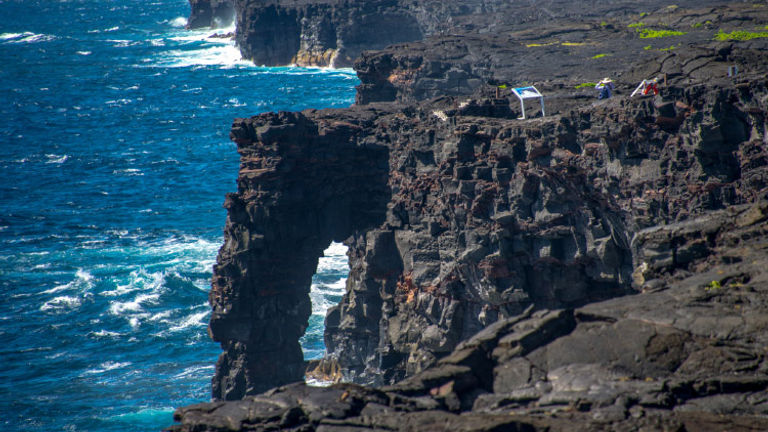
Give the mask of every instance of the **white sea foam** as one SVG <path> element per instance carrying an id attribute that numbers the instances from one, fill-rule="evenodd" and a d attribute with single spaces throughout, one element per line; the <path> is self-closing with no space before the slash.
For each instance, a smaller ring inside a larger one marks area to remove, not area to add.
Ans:
<path id="1" fill-rule="evenodd" d="M 139 317 L 134 316 L 129 319 L 129 323 L 130 325 L 133 329 L 137 329 L 140 325 Z"/>
<path id="2" fill-rule="evenodd" d="M 126 301 L 114 301 L 110 302 L 109 312 L 114 315 L 120 316 L 138 312 L 143 312 L 143 306 L 149 304 L 156 304 L 160 296 L 159 290 L 154 290 L 148 293 L 139 294 L 133 299 Z M 143 316 L 147 316 L 147 314 L 142 314 Z"/>
<path id="3" fill-rule="evenodd" d="M 26 35 L 31 35 L 34 33 L 29 32 L 26 32 L 22 33 L 4 33 L 0 34 L 0 40 L 10 40 L 19 38 Z"/>
<path id="4" fill-rule="evenodd" d="M 187 329 L 193 327 L 204 327 L 208 324 L 206 319 L 209 314 L 209 310 L 203 310 L 205 311 L 193 313 L 185 318 L 177 325 L 170 327 L 168 331 L 175 332 Z"/>
<path id="5" fill-rule="evenodd" d="M 180 379 L 184 378 L 202 376 L 206 376 L 210 375 L 210 371 L 213 371 L 215 367 L 214 365 L 204 365 L 202 366 L 193 366 L 185 368 L 182 372 L 174 376 L 175 379 Z"/>
<path id="6" fill-rule="evenodd" d="M 317 273 L 331 274 L 336 273 L 344 274 L 344 277 L 340 277 L 330 282 L 321 283 L 315 279 L 311 287 L 310 296 L 312 304 L 312 315 L 325 316 L 329 308 L 337 304 L 336 298 L 344 294 L 349 267 L 346 255 L 347 247 L 340 243 L 332 243 L 324 252 L 324 256 L 320 258 L 318 262 Z"/>
<path id="7" fill-rule="evenodd" d="M 167 322 L 167 318 L 168 318 L 172 315 L 173 311 L 171 310 L 165 310 L 167 311 L 160 312 L 155 314 L 148 318 L 148 321 L 154 322 L 158 321 L 162 321 Z"/>
<path id="8" fill-rule="evenodd" d="M 69 156 L 67 155 L 45 154 L 47 155 L 45 155 L 47 159 L 46 163 L 51 164 L 61 164 L 68 160 Z"/>
<path id="9" fill-rule="evenodd" d="M 50 41 L 56 39 L 56 36 L 43 34 L 38 34 L 30 32 L 23 32 L 21 33 L 6 33 L 0 34 L 0 41 L 4 41 L 4 43 L 15 44 L 30 43 L 43 42 Z"/>
<path id="10" fill-rule="evenodd" d="M 252 67 L 252 63 L 243 59 L 239 50 L 233 43 L 225 43 L 194 50 L 172 50 L 167 52 L 157 61 L 152 64 L 153 66 L 168 67 L 175 67 L 218 66 L 225 68 L 232 68 L 237 66 Z"/>
<path id="11" fill-rule="evenodd" d="M 75 274 L 75 279 L 66 284 L 56 286 L 48 290 L 42 291 L 42 294 L 52 294 L 64 291 L 73 290 L 83 293 L 88 292 L 93 286 L 94 277 L 87 271 L 79 268 Z"/>
<path id="12" fill-rule="evenodd" d="M 114 39 L 109 39 L 105 41 L 113 44 L 113 46 L 123 48 L 121 47 L 126 47 L 138 45 L 144 42 L 126 40 Z"/>
<path id="13" fill-rule="evenodd" d="M 99 338 L 117 338 L 124 335 L 124 334 L 117 332 L 110 331 L 104 330 L 100 330 L 95 332 L 90 332 L 89 335 Z"/>
<path id="14" fill-rule="evenodd" d="M 170 20 L 165 21 L 164 23 L 169 23 L 172 27 L 181 28 L 185 27 L 187 24 L 187 18 L 185 17 L 180 16 Z"/>
<path id="15" fill-rule="evenodd" d="M 247 103 L 240 102 L 240 100 L 236 98 L 232 98 L 228 99 L 228 105 L 232 107 L 242 107 L 247 105 Z"/>
<path id="16" fill-rule="evenodd" d="M 92 54 L 92 51 L 76 51 L 76 54 L 84 56 L 87 56 Z M 74 107 L 77 109 L 79 109 L 79 107 Z"/>
<path id="17" fill-rule="evenodd" d="M 129 168 L 125 169 L 113 170 L 112 174 L 118 175 L 135 176 L 142 176 L 145 174 L 139 169 L 132 168 Z"/>
<path id="18" fill-rule="evenodd" d="M 341 271 L 348 272 L 348 259 L 346 255 L 348 248 L 341 243 L 334 243 L 324 250 L 324 256 L 319 259 L 318 263 L 317 272 L 320 273 L 336 271 Z"/>
<path id="19" fill-rule="evenodd" d="M 176 36 L 170 37 L 170 40 L 179 41 L 201 41 L 206 40 L 222 42 L 222 39 L 217 38 L 213 39 L 209 38 L 214 34 L 225 34 L 235 32 L 235 26 L 233 23 L 230 27 L 216 29 L 214 33 L 209 29 L 201 30 L 186 30 L 178 32 Z"/>
<path id="20" fill-rule="evenodd" d="M 211 38 L 212 34 L 211 30 L 179 30 L 173 32 L 162 45 L 171 45 L 177 48 L 160 53 L 156 58 L 144 60 L 151 67 L 186 67 L 219 66 L 223 68 L 246 67 L 253 67 L 252 63 L 242 59 L 240 52 L 233 40 L 224 38 Z M 215 33 L 222 34 L 234 32 L 235 28 L 232 26 L 228 28 L 217 29 Z M 158 42 L 151 45 L 160 45 Z"/>
<path id="21" fill-rule="evenodd" d="M 56 312 L 60 312 L 78 308 L 81 304 L 82 301 L 80 297 L 74 296 L 59 296 L 45 302 L 39 309 L 44 312 L 49 311 Z"/>
<path id="22" fill-rule="evenodd" d="M 95 374 L 100 374 L 109 371 L 117 369 L 124 368 L 131 365 L 131 362 L 118 362 L 108 361 L 100 364 L 97 368 L 89 369 L 84 372 L 84 375 Z"/>
<path id="23" fill-rule="evenodd" d="M 115 106 L 122 106 L 127 105 L 134 102 L 132 99 L 126 98 L 120 98 L 122 99 L 110 100 L 106 101 L 105 103 L 106 105 Z"/>

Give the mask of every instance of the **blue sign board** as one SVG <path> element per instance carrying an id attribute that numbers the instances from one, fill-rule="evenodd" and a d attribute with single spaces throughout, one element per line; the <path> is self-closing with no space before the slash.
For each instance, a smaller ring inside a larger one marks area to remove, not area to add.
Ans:
<path id="1" fill-rule="evenodd" d="M 542 116 L 545 116 L 544 103 L 544 99 L 542 94 L 533 86 L 525 87 L 513 88 L 512 91 L 517 97 L 520 101 L 521 105 L 522 116 L 518 119 L 526 119 L 525 112 L 524 100 L 526 99 L 539 98 L 541 106 Z"/>

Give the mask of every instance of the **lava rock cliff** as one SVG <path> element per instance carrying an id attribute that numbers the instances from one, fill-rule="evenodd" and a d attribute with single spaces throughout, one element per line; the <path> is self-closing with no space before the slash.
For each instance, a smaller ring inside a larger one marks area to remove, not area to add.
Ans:
<path id="1" fill-rule="evenodd" d="M 237 193 L 228 195 L 225 240 L 213 272 L 210 333 L 223 347 L 212 386 L 215 402 L 178 409 L 178 431 L 239 430 L 574 430 L 761 430 L 768 428 L 768 366 L 765 349 L 768 326 L 768 242 L 768 80 L 767 39 L 712 41 L 716 29 L 731 31 L 768 22 L 768 11 L 751 3 L 705 8 L 665 7 L 643 18 L 646 26 L 687 29 L 674 50 L 639 37 L 631 21 L 581 22 L 580 27 L 566 18 L 534 30 L 519 28 L 513 42 L 509 34 L 438 36 L 365 54 L 355 63 L 361 79 L 356 106 L 346 109 L 264 114 L 234 121 L 231 135 L 241 156 Z M 334 239 L 349 246 L 350 273 L 344 298 L 326 317 L 326 356 L 314 373 L 329 372 L 346 383 L 320 389 L 301 384 L 305 371 L 298 340 L 308 324 L 310 280 L 323 249 Z M 528 76 L 546 96 L 547 116 L 533 115 L 540 107 L 529 100 L 529 120 L 519 120 L 520 105 L 496 86 L 521 81 Z M 597 102 L 592 88 L 580 85 L 587 74 L 616 77 L 616 95 Z M 639 79 L 663 76 L 660 96 L 628 98 Z M 741 69 L 735 77 L 726 73 L 734 63 Z M 594 60 L 587 72 L 580 59 Z"/>

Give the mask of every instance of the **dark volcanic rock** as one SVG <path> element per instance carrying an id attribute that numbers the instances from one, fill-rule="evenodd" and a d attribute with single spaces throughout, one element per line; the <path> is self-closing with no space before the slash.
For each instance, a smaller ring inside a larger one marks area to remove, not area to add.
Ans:
<path id="1" fill-rule="evenodd" d="M 735 4 L 691 11 L 683 8 L 663 8 L 646 16 L 628 15 L 633 8 L 626 9 L 627 16 L 596 12 L 601 8 L 576 12 L 553 22 L 528 19 L 519 12 L 498 24 L 491 33 L 463 32 L 459 34 L 437 35 L 420 42 L 393 46 L 383 50 L 364 52 L 354 66 L 362 83 L 357 87 L 356 104 L 391 101 L 411 103 L 445 95 L 459 96 L 470 95 L 485 87 L 507 84 L 558 82 L 572 87 L 585 82 L 595 82 L 606 76 L 625 81 L 629 85 L 665 73 L 670 80 L 726 77 L 728 65 L 748 63 L 762 70 L 768 66 L 764 53 L 768 46 L 763 38 L 740 44 L 738 54 L 732 51 L 733 44 L 713 41 L 714 29 L 732 30 L 759 27 L 763 21 L 761 9 L 748 5 Z M 637 30 L 645 28 L 677 31 L 684 34 L 670 37 L 646 38 Z M 653 10 L 653 5 L 642 2 L 643 11 Z M 628 67 L 638 63 L 637 69 Z"/>
<path id="2" fill-rule="evenodd" d="M 617 100 L 561 115 L 527 121 L 460 115 L 465 108 L 440 110 L 432 104 L 393 112 L 384 107 L 269 114 L 235 122 L 232 133 L 242 157 L 238 194 L 228 197 L 229 219 L 212 289 L 212 335 L 225 349 L 214 380 L 214 396 L 229 399 L 256 393 L 276 384 L 302 379 L 299 343 L 309 312 L 308 288 L 319 255 L 332 239 L 343 240 L 350 248 L 350 273 L 346 296 L 328 315 L 326 337 L 329 359 L 339 363 L 344 378 L 367 383 L 390 383 L 423 370 L 453 350 L 458 343 L 494 321 L 517 315 L 530 305 L 542 308 L 570 307 L 629 292 L 633 275 L 638 288 L 655 284 L 643 269 L 686 267 L 713 247 L 706 237 L 680 250 L 672 239 L 646 250 L 664 258 L 653 265 L 633 262 L 629 241 L 638 229 L 686 219 L 762 196 L 766 177 L 763 140 L 765 83 L 743 87 L 698 85 L 667 90 L 683 114 L 679 125 L 670 131 L 658 125 L 662 112 L 651 100 Z"/>
<path id="3" fill-rule="evenodd" d="M 210 325 L 211 336 L 221 343 L 225 351 L 219 360 L 212 390 L 215 399 L 237 399 L 247 394 L 256 394 L 278 385 L 303 379 L 304 363 L 298 340 L 304 333 L 311 310 L 309 295 L 310 281 L 322 252 L 332 240 L 342 241 L 357 230 L 364 230 L 379 225 L 390 193 L 386 187 L 388 150 L 385 146 L 355 140 L 364 130 L 366 118 L 358 116 L 354 125 L 338 116 L 325 122 L 309 121 L 307 113 L 268 114 L 251 120 L 237 119 L 233 125 L 231 137 L 238 145 L 241 161 L 237 193 L 228 195 L 225 205 L 229 213 L 225 230 L 226 241 L 218 256 L 210 299 L 213 309 Z"/>
<path id="4" fill-rule="evenodd" d="M 466 0 L 459 2 L 448 2 L 441 0 L 359 0 L 352 2 L 341 0 L 235 0 L 237 15 L 237 40 L 244 58 L 250 59 L 261 66 L 285 65 L 349 67 L 364 50 L 381 49 L 395 43 L 420 40 L 432 35 L 472 35 L 482 40 L 495 39 L 484 48 L 494 51 L 512 40 L 551 36 L 556 38 L 569 37 L 581 38 L 589 28 L 575 21 L 591 19 L 599 29 L 604 20 L 628 20 L 629 15 L 667 9 L 668 2 L 656 0 L 641 2 L 622 0 L 598 0 L 585 5 L 568 0 L 551 0 L 545 4 L 537 3 L 511 2 L 504 0 Z M 540 26 L 558 22 L 559 28 L 542 32 Z M 697 5 L 718 4 L 716 0 L 700 0 Z M 442 51 L 445 47 L 430 43 L 430 50 Z M 474 57 L 481 69 L 486 58 Z M 608 32 L 608 38 L 615 40 L 618 32 Z M 528 32 L 519 36 L 516 32 L 523 29 Z M 441 56 L 430 55 L 431 61 Z"/>
<path id="5" fill-rule="evenodd" d="M 237 12 L 237 42 L 244 57 L 253 61 L 258 65 L 284 65 L 349 67 L 363 49 L 383 48 L 393 43 L 421 39 L 423 36 L 416 18 L 401 7 L 397 0 L 370 0 L 350 2 L 338 0 L 273 0 L 269 1 L 255 0 L 235 0 Z"/>
<path id="6" fill-rule="evenodd" d="M 489 87 L 521 71 L 513 59 L 522 49 L 506 43 L 489 50 L 502 36 L 446 36 L 362 56 L 358 105 L 347 109 L 271 114 L 236 120 L 231 133 L 241 156 L 237 193 L 227 196 L 228 220 L 211 290 L 211 334 L 224 348 L 213 382 L 214 398 L 238 401 L 203 404 L 177 410 L 178 431 L 248 430 L 488 430 L 572 431 L 715 430 L 768 430 L 768 291 L 768 94 L 766 40 L 712 42 L 716 27 L 729 31 L 768 21 L 765 8 L 739 4 L 710 9 L 665 8 L 644 18 L 646 26 L 689 27 L 685 49 L 661 51 L 655 48 L 625 64 L 614 60 L 588 72 L 616 77 L 616 96 L 597 102 L 593 91 L 574 88 L 587 74 L 567 78 L 570 49 L 605 49 L 564 43 L 536 46 L 574 24 L 566 19 L 541 28 L 528 49 L 541 48 L 551 55 L 535 84 L 547 97 L 547 117 L 532 115 L 520 121 L 518 103 Z M 326 357 L 316 370 L 344 380 L 380 386 L 374 389 L 344 383 L 321 389 L 294 384 L 259 394 L 269 388 L 302 380 L 303 363 L 298 341 L 308 323 L 310 280 L 322 251 L 332 239 L 349 245 L 350 272 L 345 296 L 326 318 Z M 628 97 L 638 80 L 660 75 L 667 79 L 659 97 Z M 453 79 L 480 80 L 463 91 L 452 91 Z M 582 31 L 593 35 L 619 25 L 608 23 Z M 637 45 L 625 22 L 616 34 Z M 441 40 L 455 40 L 450 49 L 429 49 Z M 478 53 L 496 52 L 491 62 L 479 61 Z M 736 63 L 741 73 L 729 78 L 725 71 Z"/>
<path id="7" fill-rule="evenodd" d="M 191 12 L 188 21 L 187 28 L 191 29 L 204 27 L 219 28 L 228 27 L 234 22 L 235 18 L 234 0 L 189 0 L 191 8 Z"/>
<path id="8" fill-rule="evenodd" d="M 716 247 L 691 262 L 706 270 L 684 275 L 674 272 L 648 273 L 661 281 L 656 290 L 595 303 L 573 310 L 527 311 L 516 317 L 498 321 L 464 342 L 434 366 L 394 385 L 375 390 L 346 384 L 322 388 L 293 385 L 236 402 L 203 404 L 176 410 L 177 431 L 250 430 L 266 430 L 279 424 L 289 430 L 445 430 L 450 427 L 468 431 L 509 430 L 542 431 L 624 431 L 667 430 L 710 431 L 714 430 L 759 431 L 768 428 L 768 366 L 764 348 L 768 342 L 768 274 L 765 263 L 768 258 L 768 200 L 735 207 L 685 223 L 706 226 Z M 652 260 L 643 253 L 648 248 L 658 248 L 659 231 L 638 233 L 635 251 L 646 260 Z M 682 224 L 672 224 L 663 229 L 683 247 L 695 242 L 680 236 Z"/>

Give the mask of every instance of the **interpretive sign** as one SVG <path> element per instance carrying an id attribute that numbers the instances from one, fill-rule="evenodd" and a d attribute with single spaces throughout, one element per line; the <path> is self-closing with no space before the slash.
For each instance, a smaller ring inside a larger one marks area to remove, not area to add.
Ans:
<path id="1" fill-rule="evenodd" d="M 526 99 L 539 98 L 541 106 L 542 116 L 545 116 L 545 112 L 544 101 L 543 95 L 533 86 L 514 88 L 513 87 L 512 91 L 517 97 L 520 101 L 521 105 L 522 115 L 519 119 L 526 119 L 524 101 Z"/>

